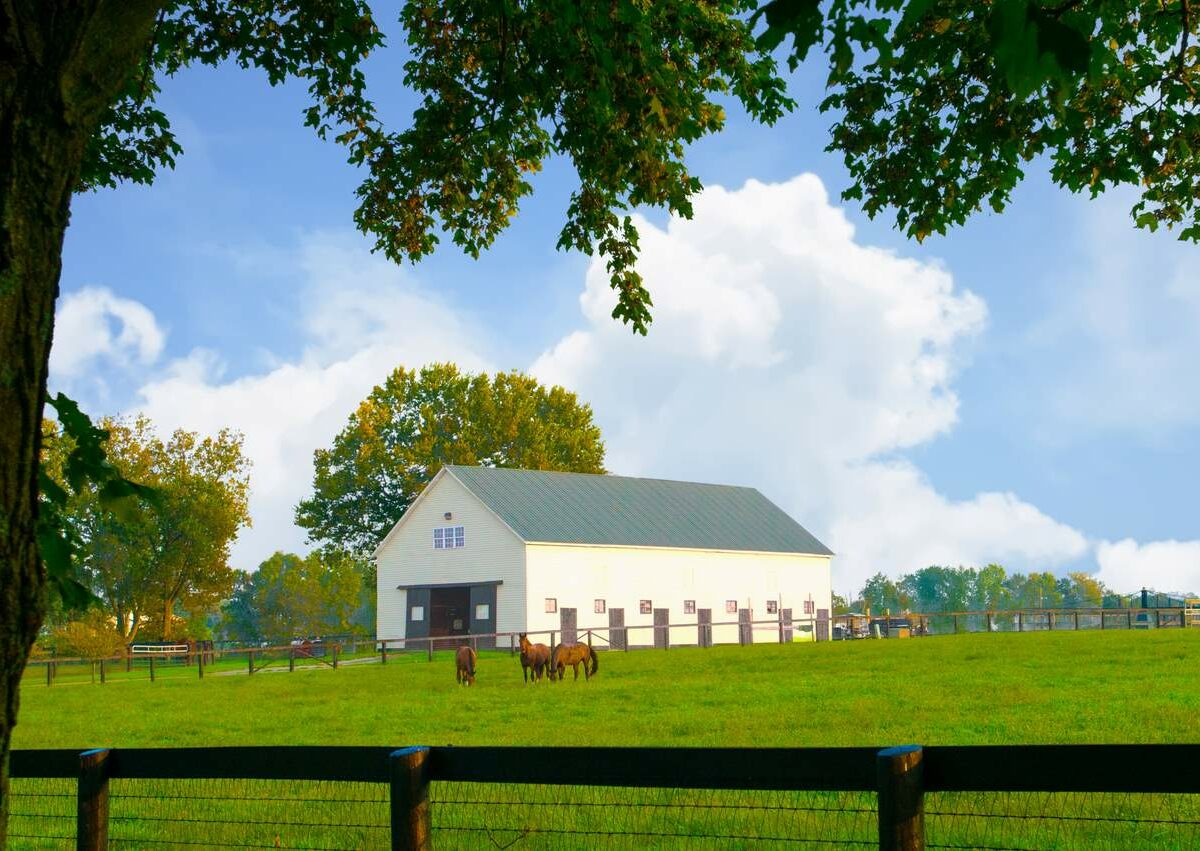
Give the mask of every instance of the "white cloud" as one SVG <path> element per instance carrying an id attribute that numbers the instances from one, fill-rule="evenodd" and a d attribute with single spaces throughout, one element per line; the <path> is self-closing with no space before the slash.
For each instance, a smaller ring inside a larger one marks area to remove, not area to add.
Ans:
<path id="1" fill-rule="evenodd" d="M 142 387 L 140 408 L 163 430 L 182 428 L 211 433 L 227 425 L 245 434 L 245 449 L 253 464 L 250 508 L 255 526 L 241 534 L 233 549 L 234 565 L 250 569 L 276 549 L 305 550 L 304 534 L 292 524 L 294 506 L 311 488 L 313 450 L 328 445 L 360 401 L 398 365 L 416 366 L 437 360 L 451 360 L 470 370 L 490 367 L 476 345 L 481 335 L 439 299 L 423 291 L 404 270 L 368 254 L 347 240 L 325 234 L 311 237 L 296 259 L 303 322 L 310 344 L 295 362 L 281 363 L 265 372 L 226 380 L 220 358 L 201 350 L 171 364 L 165 373 Z"/>
<path id="2" fill-rule="evenodd" d="M 88 287 L 62 297 L 56 312 L 54 339 L 51 354 L 51 370 L 56 379 L 66 381 L 78 380 L 95 367 L 97 361 L 106 361 L 109 367 L 123 367 L 152 364 L 161 353 L 165 342 L 165 333 L 159 326 L 152 312 L 139 302 L 117 296 L 106 287 Z"/>
<path id="3" fill-rule="evenodd" d="M 1168 540 L 1139 544 L 1130 538 L 1115 542 L 1102 541 L 1097 548 L 1097 560 L 1100 567 L 1098 578 L 1110 587 L 1126 593 L 1145 587 L 1164 592 L 1197 593 L 1200 589 L 1200 541 L 1184 541 Z"/>
<path id="4" fill-rule="evenodd" d="M 581 302 L 587 326 L 566 336 L 533 365 L 538 377 L 566 384 L 593 404 L 603 427 L 614 471 L 753 484 L 772 497 L 837 551 L 835 584 L 848 591 L 876 570 L 894 574 L 929 564 L 1002 560 L 1011 566 L 1063 564 L 1087 552 L 1082 534 L 1053 520 L 1011 494 L 986 492 L 964 501 L 947 500 L 898 452 L 924 444 L 954 427 L 958 403 L 951 384 L 963 362 L 963 350 L 985 327 L 986 305 L 972 293 L 957 289 L 945 268 L 856 243 L 852 224 L 831 204 L 818 177 L 805 175 L 781 184 L 748 183 L 738 191 L 710 188 L 697 199 L 693 221 L 672 220 L 664 230 L 641 220 L 641 271 L 656 302 L 650 337 L 636 338 L 609 318 L 614 298 L 601 262 L 591 264 Z"/>

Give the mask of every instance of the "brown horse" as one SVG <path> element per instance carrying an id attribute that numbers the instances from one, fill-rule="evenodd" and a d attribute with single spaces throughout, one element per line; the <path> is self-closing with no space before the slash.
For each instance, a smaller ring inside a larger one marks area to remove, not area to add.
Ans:
<path id="1" fill-rule="evenodd" d="M 588 644 L 560 644 L 555 649 L 550 673 L 551 679 L 563 680 L 566 665 L 570 665 L 574 672 L 574 679 L 577 680 L 579 672 L 578 666 L 582 662 L 586 681 L 598 672 L 598 656 Z"/>
<path id="2" fill-rule="evenodd" d="M 468 645 L 463 645 L 457 649 L 455 658 L 456 664 L 456 679 L 459 684 L 470 686 L 475 682 L 475 672 L 477 656 L 476 651 Z"/>
<path id="3" fill-rule="evenodd" d="M 530 642 L 525 633 L 520 633 L 519 638 L 521 652 L 520 657 L 523 670 L 523 674 L 526 684 L 530 681 L 531 676 L 534 681 L 540 680 L 550 667 L 550 648 L 542 643 L 535 644 Z"/>

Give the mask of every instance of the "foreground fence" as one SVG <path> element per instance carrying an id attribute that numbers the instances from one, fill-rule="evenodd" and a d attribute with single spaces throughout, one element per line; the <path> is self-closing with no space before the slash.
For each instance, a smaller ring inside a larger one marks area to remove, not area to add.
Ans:
<path id="1" fill-rule="evenodd" d="M 1035 746 L 744 749 L 456 747 L 277 747 L 13 751 L 9 839 L 14 848 L 79 848 L 241 847 L 327 849 L 394 848 L 714 848 L 818 847 L 1050 849 L 1200 847 L 1200 745 Z"/>

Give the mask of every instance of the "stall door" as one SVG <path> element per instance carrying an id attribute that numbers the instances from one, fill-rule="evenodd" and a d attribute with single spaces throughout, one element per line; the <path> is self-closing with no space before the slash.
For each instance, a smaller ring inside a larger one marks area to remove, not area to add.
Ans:
<path id="1" fill-rule="evenodd" d="M 408 590 L 406 605 L 406 638 L 424 638 L 429 636 L 430 604 L 430 588 L 414 588 Z M 424 644 L 410 646 L 406 645 L 406 649 L 424 649 Z"/>
<path id="2" fill-rule="evenodd" d="M 611 647 L 616 650 L 623 650 L 627 649 L 627 633 L 624 627 L 625 623 L 624 612 L 624 608 L 608 608 L 609 628 L 609 634 L 608 636 Z"/>
<path id="3" fill-rule="evenodd" d="M 577 643 L 577 608 L 560 608 L 560 617 L 561 643 L 566 644 L 572 644 Z"/>
<path id="4" fill-rule="evenodd" d="M 653 611 L 654 633 L 654 646 L 658 649 L 669 649 L 669 609 L 665 608 L 655 608 Z"/>
<path id="5" fill-rule="evenodd" d="M 475 645 L 478 648 L 495 648 L 496 640 L 493 634 L 496 632 L 496 585 L 491 584 L 486 585 L 475 585 L 470 588 L 470 634 L 475 635 L 483 635 L 487 637 L 478 638 Z"/>

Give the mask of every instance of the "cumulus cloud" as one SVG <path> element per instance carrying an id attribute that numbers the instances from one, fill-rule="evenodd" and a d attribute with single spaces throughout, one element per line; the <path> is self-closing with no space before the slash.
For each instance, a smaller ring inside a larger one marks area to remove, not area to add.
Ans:
<path id="1" fill-rule="evenodd" d="M 57 309 L 50 366 L 55 379 L 69 381 L 81 378 L 100 361 L 110 368 L 152 364 L 161 354 L 166 336 L 151 311 L 139 302 L 118 296 L 106 287 L 88 287 L 62 297 Z"/>
<path id="2" fill-rule="evenodd" d="M 406 271 L 364 252 L 347 238 L 315 234 L 294 259 L 301 281 L 302 324 L 309 342 L 301 356 L 260 373 L 228 378 L 220 356 L 200 349 L 169 365 L 165 372 L 141 387 L 139 408 L 165 430 L 181 428 L 210 433 L 228 425 L 245 434 L 245 450 L 253 463 L 250 505 L 254 526 L 240 535 L 232 551 L 235 565 L 250 569 L 276 549 L 305 550 L 304 533 L 292 524 L 294 506 L 311 488 L 313 450 L 328 445 L 360 401 L 398 365 L 415 366 L 437 360 L 451 360 L 472 371 L 490 367 L 475 343 L 482 335 L 441 300 L 421 288 Z"/>
<path id="3" fill-rule="evenodd" d="M 1127 592 L 1146 587 L 1162 592 L 1195 593 L 1200 591 L 1200 541 L 1184 541 L 1168 540 L 1140 544 L 1130 538 L 1115 542 L 1102 541 L 1098 546 L 1096 554 L 1099 570 L 1098 578 L 1108 586 Z"/>
<path id="4" fill-rule="evenodd" d="M 591 264 L 581 302 L 585 324 L 544 353 L 532 368 L 540 378 L 565 384 L 592 402 L 602 423 L 613 470 L 756 485 L 837 550 L 835 584 L 854 590 L 874 571 L 896 573 L 929 564 L 1004 560 L 1012 566 L 1062 564 L 1087 552 L 1086 538 L 1011 494 L 985 492 L 965 501 L 947 500 L 899 453 L 934 439 L 955 426 L 958 402 L 952 385 L 972 341 L 986 325 L 986 306 L 976 295 L 957 287 L 947 269 L 855 242 L 854 228 L 830 201 L 818 177 L 807 174 L 777 185 L 751 181 L 737 191 L 710 187 L 697 200 L 693 221 L 672 219 L 664 229 L 641 220 L 641 270 L 656 304 L 650 337 L 635 337 L 610 319 L 614 299 L 601 261 Z"/>

